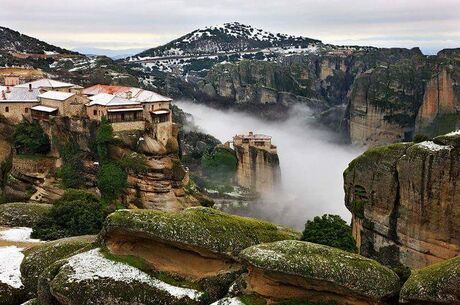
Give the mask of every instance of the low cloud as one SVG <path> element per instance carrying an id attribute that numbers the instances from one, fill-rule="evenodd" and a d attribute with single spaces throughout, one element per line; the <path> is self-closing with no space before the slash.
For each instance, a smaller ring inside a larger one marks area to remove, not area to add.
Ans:
<path id="1" fill-rule="evenodd" d="M 301 229 L 307 220 L 322 214 L 337 214 L 349 222 L 351 215 L 344 205 L 344 197 L 342 173 L 350 161 L 360 154 L 362 150 L 351 146 L 338 144 L 337 135 L 321 128 L 315 124 L 310 112 L 307 108 L 299 106 L 293 110 L 289 119 L 284 122 L 266 122 L 244 114 L 231 111 L 223 111 L 187 102 L 177 102 L 179 107 L 193 115 L 195 124 L 204 131 L 214 136 L 223 142 L 230 141 L 235 134 L 245 133 L 252 131 L 273 136 L 273 143 L 277 145 L 280 162 L 282 179 L 282 190 L 273 194 L 267 194 L 260 202 L 247 209 L 237 212 L 243 214 L 267 219 L 277 223 Z"/>

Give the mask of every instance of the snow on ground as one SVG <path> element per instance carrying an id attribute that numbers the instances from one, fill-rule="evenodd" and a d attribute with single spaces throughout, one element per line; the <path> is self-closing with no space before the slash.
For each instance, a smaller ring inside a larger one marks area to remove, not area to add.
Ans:
<path id="1" fill-rule="evenodd" d="M 21 253 L 22 249 L 15 246 L 11 246 L 7 247 L 0 247 L 0 282 L 8 285 L 14 288 L 21 288 L 22 286 L 21 276 L 20 269 L 20 265 L 22 261 L 24 256 L 22 252 Z"/>
<path id="2" fill-rule="evenodd" d="M 210 305 L 245 305 L 238 299 L 240 298 L 235 297 L 233 298 L 225 298 L 218 301 Z"/>
<path id="3" fill-rule="evenodd" d="M 418 144 L 416 145 L 422 148 L 427 149 L 434 152 L 444 150 L 451 150 L 453 147 L 449 145 L 439 145 L 435 143 L 432 141 L 426 141 Z"/>
<path id="4" fill-rule="evenodd" d="M 74 271 L 69 278 L 77 282 L 94 279 L 103 278 L 107 278 L 128 283 L 135 281 L 147 284 L 158 289 L 168 292 L 171 295 L 179 299 L 187 297 L 194 300 L 198 300 L 203 294 L 197 290 L 173 286 L 154 278 L 138 269 L 128 265 L 119 262 L 115 262 L 104 258 L 99 249 L 94 249 L 87 252 L 76 255 L 70 258 L 65 266 L 70 266 Z"/>
<path id="5" fill-rule="evenodd" d="M 0 231 L 0 239 L 2 240 L 20 242 L 29 242 L 27 243 L 36 242 L 40 242 L 40 240 L 36 239 L 31 239 L 30 237 L 32 232 L 32 228 L 22 227 L 18 227 L 14 228 L 9 228 L 2 231 Z"/>
<path id="6" fill-rule="evenodd" d="M 460 129 L 455 131 L 454 131 L 447 134 L 445 135 L 448 136 L 453 136 L 460 135 Z"/>

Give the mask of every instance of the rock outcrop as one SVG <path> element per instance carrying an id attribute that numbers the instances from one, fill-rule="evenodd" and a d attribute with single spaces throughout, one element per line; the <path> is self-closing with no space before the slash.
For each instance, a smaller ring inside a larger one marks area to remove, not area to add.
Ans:
<path id="1" fill-rule="evenodd" d="M 258 295 L 270 300 L 278 300 L 289 299 L 340 304 L 386 304 L 397 296 L 399 289 L 399 279 L 395 273 L 374 261 L 361 256 L 326 246 L 299 241 L 282 241 L 278 242 L 258 245 L 244 250 L 240 255 L 248 263 L 249 272 L 246 278 L 246 293 Z"/>
<path id="2" fill-rule="evenodd" d="M 400 302 L 404 304 L 430 304 L 434 305 L 441 304 L 457 305 L 460 304 L 460 255 L 452 259 L 447 260 L 419 270 L 414 271 L 403 286 L 400 295 Z"/>
<path id="3" fill-rule="evenodd" d="M 109 216 L 101 233 L 105 245 L 112 253 L 120 255 L 134 255 L 143 258 L 156 270 L 177 274 L 183 277 L 198 281 L 240 269 L 241 265 L 236 261 L 240 251 L 252 245 L 264 242 L 298 238 L 298 233 L 263 221 L 231 215 L 209 208 L 190 208 L 177 213 L 167 213 L 159 211 L 135 210 L 127 210 L 119 211 Z"/>
<path id="4" fill-rule="evenodd" d="M 4 196 L 3 195 L 3 192 L 5 185 L 7 182 L 7 178 L 12 166 L 13 152 L 12 148 L 9 143 L 4 140 L 0 140 L 0 195 Z"/>
<path id="5" fill-rule="evenodd" d="M 280 186 L 281 180 L 281 175 L 278 155 L 276 146 L 271 144 L 271 137 L 263 135 L 254 134 L 250 131 L 249 135 L 238 135 L 233 138 L 233 144 L 236 155 L 238 161 L 237 166 L 237 171 L 235 177 L 235 181 L 238 185 L 258 193 L 269 192 L 273 192 L 276 188 Z"/>
<path id="6" fill-rule="evenodd" d="M 5 204 L 0 204 L 0 226 L 19 227 L 32 227 L 40 221 L 41 221 L 43 217 L 47 215 L 53 205 L 47 204 L 23 203 L 9 203 Z"/>
<path id="7" fill-rule="evenodd" d="M 70 256 L 76 252 L 83 249 L 89 250 L 96 239 L 96 236 L 79 236 L 77 237 L 73 237 L 61 239 L 41 244 L 29 249 L 24 252 L 24 258 L 20 266 L 24 288 L 30 297 L 36 296 L 38 281 L 39 276 L 44 270 L 57 261 Z"/>
<path id="8" fill-rule="evenodd" d="M 455 256 L 460 253 L 460 202 L 458 196 L 460 189 L 460 133 L 456 132 L 420 143 L 402 143 L 371 149 L 351 162 L 344 174 L 346 205 L 353 215 L 352 223 L 354 236 L 361 254 L 391 265 L 401 263 L 412 268 L 420 268 Z"/>

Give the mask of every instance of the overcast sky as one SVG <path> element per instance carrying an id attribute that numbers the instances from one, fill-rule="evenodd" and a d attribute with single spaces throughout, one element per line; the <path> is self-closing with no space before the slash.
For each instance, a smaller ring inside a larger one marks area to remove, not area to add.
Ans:
<path id="1" fill-rule="evenodd" d="M 419 46 L 426 50 L 436 50 L 444 48 L 460 47 L 460 0 L 275 0 L 71 0 L 0 0 L 0 24 L 57 45 L 69 48 L 93 47 L 114 49 L 137 48 L 147 48 L 160 45 L 200 27 L 236 21 L 274 32 L 279 32 L 304 36 L 319 39 L 327 43 L 369 45 L 385 47 L 410 47 Z"/>

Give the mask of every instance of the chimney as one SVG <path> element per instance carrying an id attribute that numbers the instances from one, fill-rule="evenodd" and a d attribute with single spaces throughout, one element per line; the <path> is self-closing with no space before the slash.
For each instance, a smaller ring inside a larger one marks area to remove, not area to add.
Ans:
<path id="1" fill-rule="evenodd" d="M 30 92 L 34 91 L 32 89 L 32 84 L 29 84 L 29 92 Z"/>
<path id="2" fill-rule="evenodd" d="M 10 93 L 11 91 L 10 92 L 10 88 L 11 87 L 7 86 L 6 93 Z"/>
<path id="3" fill-rule="evenodd" d="M 253 136 L 254 133 L 251 131 L 249 132 L 249 136 Z"/>

